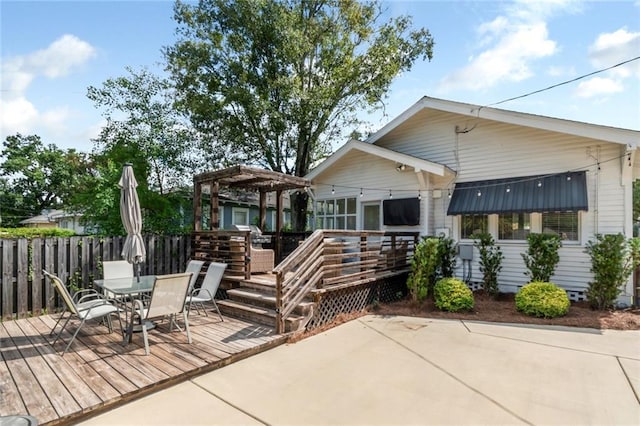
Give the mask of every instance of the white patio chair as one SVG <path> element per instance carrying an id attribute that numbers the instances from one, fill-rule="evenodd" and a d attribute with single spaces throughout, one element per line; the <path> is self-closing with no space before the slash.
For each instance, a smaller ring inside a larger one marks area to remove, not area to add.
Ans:
<path id="1" fill-rule="evenodd" d="M 117 260 L 115 261 L 103 261 L 103 275 L 104 279 L 114 279 L 134 277 L 134 270 L 132 264 L 125 260 Z"/>
<path id="2" fill-rule="evenodd" d="M 220 317 L 221 321 L 224 321 L 219 309 L 215 301 L 215 296 L 222 279 L 227 264 L 221 263 L 211 262 L 205 276 L 201 287 L 196 289 L 187 297 L 186 302 L 188 305 L 188 315 L 190 312 L 191 305 L 194 304 L 199 314 L 201 307 L 206 316 L 208 316 L 204 304 L 206 302 L 211 302 Z"/>
<path id="3" fill-rule="evenodd" d="M 133 264 L 132 264 L 125 260 L 117 260 L 113 261 L 103 261 L 103 278 L 106 280 L 112 279 L 133 278 L 134 274 Z M 105 290 L 105 296 L 113 297 L 113 294 L 111 294 Z"/>
<path id="4" fill-rule="evenodd" d="M 156 276 L 153 290 L 147 306 L 139 299 L 134 300 L 132 307 L 131 321 L 127 329 L 126 341 L 131 342 L 134 323 L 137 317 L 142 330 L 146 356 L 150 353 L 148 341 L 148 320 L 169 317 L 171 318 L 170 327 L 170 332 L 175 323 L 175 319 L 178 314 L 182 314 L 186 331 L 188 343 L 192 343 L 187 315 L 187 313 L 184 308 L 187 294 L 192 273 L 181 273 L 177 274 Z"/>
<path id="5" fill-rule="evenodd" d="M 72 297 L 63 283 L 57 276 L 43 270 L 44 275 L 51 281 L 53 286 L 64 301 L 66 309 L 62 314 L 52 329 L 50 335 L 54 333 L 55 329 L 67 312 L 69 313 L 59 332 L 52 343 L 52 347 L 56 343 L 69 323 L 70 319 L 75 317 L 81 321 L 75 332 L 62 353 L 64 355 L 76 337 L 81 328 L 87 320 L 96 319 L 106 319 L 110 334 L 113 330 L 110 316 L 116 313 L 122 330 L 122 325 L 117 304 L 112 300 L 104 298 L 101 294 L 94 290 L 82 290 Z"/>
<path id="6" fill-rule="evenodd" d="M 197 280 L 200 274 L 200 272 L 205 262 L 200 260 L 190 259 L 186 266 L 185 272 L 189 272 L 193 274 L 190 281 L 188 294 L 190 294 L 193 290 Z"/>

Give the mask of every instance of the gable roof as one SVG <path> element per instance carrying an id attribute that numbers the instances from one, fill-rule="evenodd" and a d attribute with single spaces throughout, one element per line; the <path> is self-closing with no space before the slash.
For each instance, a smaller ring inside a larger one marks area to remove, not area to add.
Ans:
<path id="1" fill-rule="evenodd" d="M 454 173 L 448 167 L 443 165 L 411 156 L 368 143 L 352 139 L 340 148 L 305 176 L 307 180 L 312 180 L 329 168 L 348 153 L 354 150 L 363 152 L 414 168 L 416 172 L 425 171 L 439 176 L 443 176 L 448 173 Z"/>
<path id="2" fill-rule="evenodd" d="M 458 114 L 469 117 L 488 120 L 534 128 L 595 139 L 626 145 L 636 148 L 640 145 L 640 131 L 605 126 L 518 112 L 434 98 L 425 96 L 364 141 L 370 144 L 374 144 L 387 134 L 398 127 L 413 116 L 424 109 L 430 109 Z"/>

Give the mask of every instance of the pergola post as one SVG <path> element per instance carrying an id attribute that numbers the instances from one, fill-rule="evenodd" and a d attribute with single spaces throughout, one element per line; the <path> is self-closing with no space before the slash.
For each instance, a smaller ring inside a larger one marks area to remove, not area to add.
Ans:
<path id="1" fill-rule="evenodd" d="M 281 247 L 281 231 L 283 226 L 284 220 L 284 205 L 283 190 L 276 190 L 276 209 L 277 213 L 276 220 L 276 235 L 275 253 L 276 259 L 280 259 Z"/>
<path id="2" fill-rule="evenodd" d="M 260 190 L 259 195 L 259 227 L 263 232 L 266 228 L 266 223 L 267 201 L 267 194 L 264 190 Z"/>
<path id="3" fill-rule="evenodd" d="M 210 185 L 211 190 L 210 207 L 210 223 L 209 230 L 215 230 L 219 229 L 220 225 L 219 220 L 219 181 L 212 181 Z"/>
<path id="4" fill-rule="evenodd" d="M 194 184 L 193 207 L 193 215 L 194 231 L 198 232 L 202 230 L 202 186 L 201 182 L 196 182 L 194 178 Z"/>

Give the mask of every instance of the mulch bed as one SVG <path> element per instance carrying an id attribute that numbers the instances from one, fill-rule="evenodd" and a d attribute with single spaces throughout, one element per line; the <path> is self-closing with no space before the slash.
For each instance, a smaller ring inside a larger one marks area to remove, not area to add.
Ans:
<path id="1" fill-rule="evenodd" d="M 469 312 L 450 313 L 438 310 L 435 306 L 433 300 L 429 299 L 420 304 L 407 299 L 391 303 L 372 306 L 368 312 L 383 315 L 402 315 L 406 316 L 497 322 L 546 325 L 568 326 L 601 329 L 630 330 L 640 330 L 640 308 L 634 308 L 600 311 L 591 309 L 587 302 L 572 302 L 567 316 L 550 319 L 532 317 L 515 310 L 515 294 L 500 294 L 495 301 L 482 291 L 474 292 L 475 307 L 473 311 Z"/>
<path id="2" fill-rule="evenodd" d="M 507 293 L 501 293 L 495 301 L 482 291 L 475 291 L 474 296 L 475 305 L 473 311 L 453 313 L 441 311 L 436 308 L 432 299 L 428 299 L 422 303 L 416 303 L 407 298 L 396 302 L 375 304 L 362 311 L 338 315 L 332 322 L 312 330 L 299 333 L 291 337 L 290 342 L 298 341 L 368 314 L 405 316 L 444 319 L 544 325 L 620 330 L 640 330 L 640 308 L 635 307 L 624 309 L 600 311 L 591 309 L 587 302 L 572 302 L 568 314 L 562 317 L 548 319 L 528 316 L 516 310 L 515 305 L 515 294 Z"/>

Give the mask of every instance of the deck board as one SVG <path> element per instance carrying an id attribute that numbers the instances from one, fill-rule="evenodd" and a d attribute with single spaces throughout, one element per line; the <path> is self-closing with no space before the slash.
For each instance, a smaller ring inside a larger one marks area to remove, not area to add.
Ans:
<path id="1" fill-rule="evenodd" d="M 228 317 L 222 323 L 216 313 L 201 316 L 193 311 L 189 318 L 193 344 L 188 344 L 185 331 L 170 330 L 166 320 L 149 333 L 150 356 L 145 355 L 142 334 L 136 333 L 129 345 L 124 345 L 116 320 L 113 334 L 100 324 L 86 324 L 66 354 L 60 355 L 77 324 L 73 322 L 53 348 L 49 333 L 58 317 L 47 315 L 0 323 L 0 415 L 32 415 L 43 425 L 70 424 L 88 416 L 116 406 L 202 373 L 215 369 L 282 343 L 286 340 L 286 336 L 275 334 L 274 328 Z"/>

